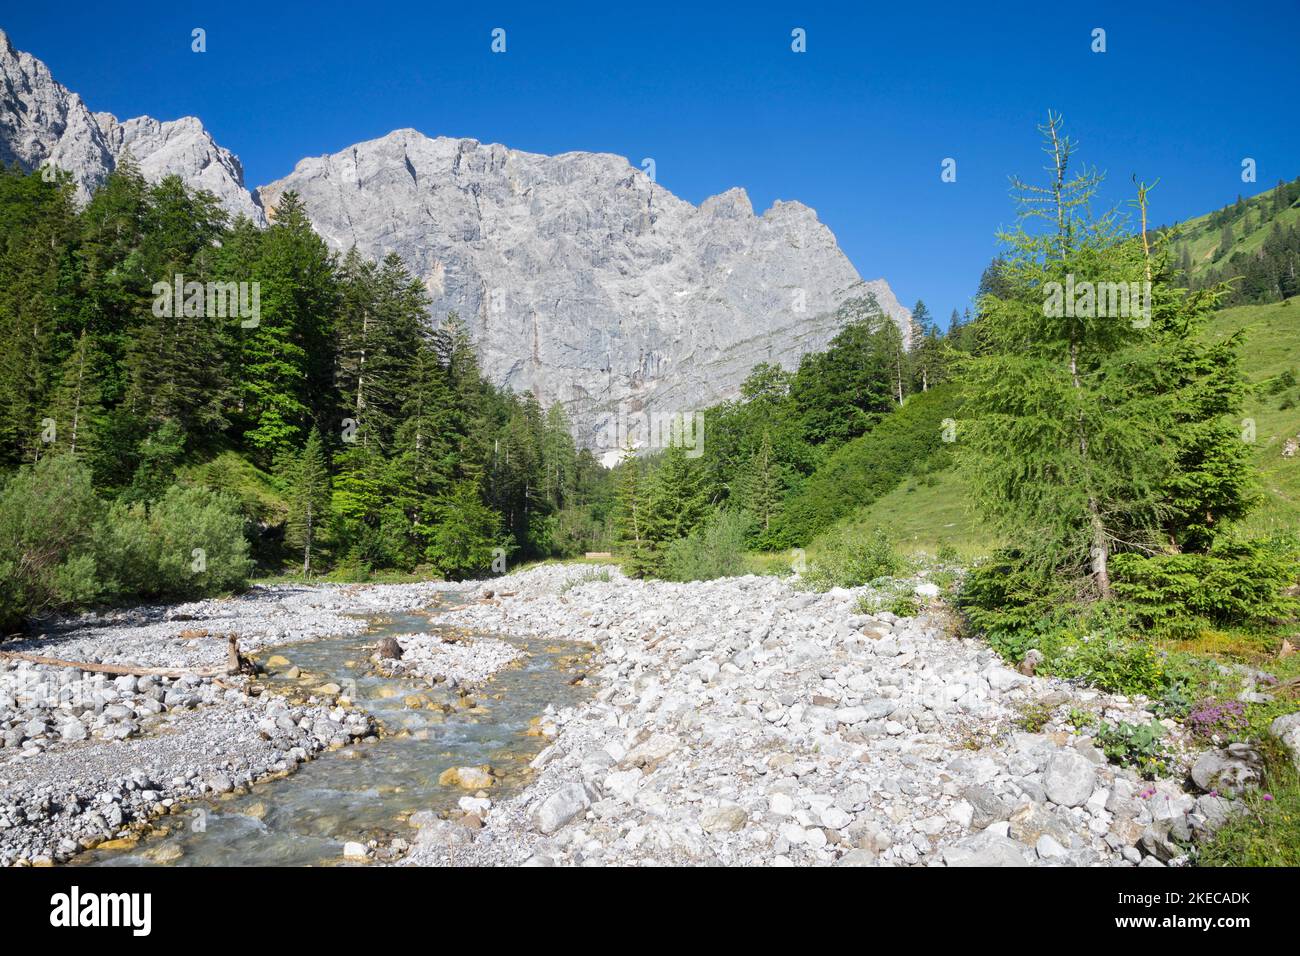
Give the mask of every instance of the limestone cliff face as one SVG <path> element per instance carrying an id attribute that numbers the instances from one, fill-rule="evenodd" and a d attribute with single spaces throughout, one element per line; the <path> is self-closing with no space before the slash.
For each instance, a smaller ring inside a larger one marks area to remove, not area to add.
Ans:
<path id="1" fill-rule="evenodd" d="M 164 123 L 146 116 L 119 122 L 111 113 L 92 113 L 78 94 L 69 91 L 55 80 L 44 63 L 29 54 L 15 50 L 6 34 L 0 29 L 0 162 L 33 169 L 47 163 L 71 174 L 80 200 L 86 201 L 128 151 L 147 180 L 155 182 L 168 175 L 178 174 L 187 184 L 213 192 L 232 216 L 241 213 L 264 225 L 264 212 L 243 184 L 242 166 L 230 151 L 218 146 L 199 120 L 191 116 Z"/>
<path id="2" fill-rule="evenodd" d="M 743 189 L 732 189 L 695 206 L 659 186 L 620 156 L 582 152 L 545 156 L 469 139 L 431 138 L 408 128 L 327 156 L 301 160 L 290 175 L 251 194 L 244 186 L 242 166 L 193 116 L 164 122 L 147 117 L 119 121 L 109 113 L 92 113 L 80 97 L 56 82 L 42 61 L 16 50 L 0 30 L 0 161 L 33 169 L 47 162 L 70 172 L 83 202 L 129 152 L 151 182 L 174 173 L 191 186 L 212 191 L 231 214 L 243 214 L 260 224 L 285 190 L 297 190 L 317 231 L 340 253 L 353 245 L 375 259 L 395 250 L 424 282 L 433 298 L 432 321 L 457 311 L 475 335 L 484 369 L 500 386 L 533 391 L 544 405 L 559 399 L 570 410 L 580 443 L 599 448 L 618 415 L 687 413 L 734 395 L 753 365 L 767 360 L 793 367 L 804 353 L 823 348 L 854 311 L 839 305 L 872 297 L 904 329 L 909 315 L 883 280 L 863 281 L 814 211 L 798 202 L 779 202 L 758 216 Z"/>
<path id="3" fill-rule="evenodd" d="M 622 410 L 675 412 L 698 409 L 733 394 L 755 363 L 768 360 L 793 365 L 804 352 L 823 348 L 844 321 L 834 310 L 844 301 L 874 295 L 882 309 L 903 326 L 908 316 L 883 280 L 863 281 L 813 210 L 797 202 L 780 202 L 756 216 L 743 189 L 732 189 L 695 207 L 656 184 L 620 156 L 579 152 L 546 157 L 469 139 L 431 138 L 407 128 L 331 155 L 301 160 L 290 175 L 257 191 L 269 210 L 288 189 L 299 193 L 318 232 L 340 252 L 353 245 L 372 258 L 396 251 L 430 289 L 435 318 L 456 310 L 475 334 L 485 369 L 496 382 L 565 403 L 578 427 L 579 441 L 597 445 L 605 421 Z"/>

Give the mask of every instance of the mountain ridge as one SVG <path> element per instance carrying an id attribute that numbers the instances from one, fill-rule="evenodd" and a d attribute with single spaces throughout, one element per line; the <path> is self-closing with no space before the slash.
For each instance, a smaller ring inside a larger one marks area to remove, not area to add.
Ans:
<path id="1" fill-rule="evenodd" d="M 218 145 L 195 116 L 163 121 L 146 116 L 121 121 L 108 112 L 91 112 L 80 96 L 59 84 L 39 58 L 17 50 L 0 30 L 0 160 L 31 170 L 47 163 L 68 171 L 83 202 L 129 154 L 150 182 L 175 173 L 190 187 L 209 190 L 227 211 L 264 226 L 284 191 L 299 192 L 314 229 L 339 253 L 353 246 L 374 260 L 396 251 L 430 292 L 434 322 L 452 311 L 462 315 L 474 336 L 484 368 L 496 384 L 566 405 L 580 441 L 590 446 L 609 433 L 610 418 L 651 409 L 686 413 L 734 396 L 753 365 L 766 360 L 794 366 L 803 354 L 825 348 L 843 322 L 836 309 L 848 300 L 873 298 L 907 336 L 910 316 L 883 279 L 863 280 L 814 209 L 796 200 L 777 200 L 757 214 L 745 188 L 736 185 L 693 206 L 620 155 L 572 150 L 550 156 L 466 137 L 430 136 L 410 127 L 297 162 L 288 175 L 250 191 L 237 155 Z"/>

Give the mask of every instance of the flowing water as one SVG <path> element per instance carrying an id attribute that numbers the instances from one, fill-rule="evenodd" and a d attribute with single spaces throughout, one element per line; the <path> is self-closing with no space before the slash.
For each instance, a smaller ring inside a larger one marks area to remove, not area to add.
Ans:
<path id="1" fill-rule="evenodd" d="M 414 834 L 404 818 L 415 810 L 450 810 L 467 791 L 439 785 L 438 776 L 450 767 L 491 765 L 502 778 L 490 795 L 497 802 L 519 791 L 527 781 L 527 766 L 546 741 L 526 732 L 549 703 L 558 707 L 578 701 L 584 690 L 571 684 L 575 675 L 570 665 L 586 649 L 540 641 L 500 638 L 523 648 L 528 654 L 470 693 L 487 714 L 455 710 L 447 712 L 406 704 L 412 693 L 438 703 L 455 704 L 457 692 L 416 680 L 386 678 L 372 673 L 366 665 L 369 652 L 361 647 L 382 637 L 436 630 L 436 612 L 387 618 L 368 633 L 267 648 L 261 658 L 279 654 L 313 676 L 312 685 L 329 679 L 351 690 L 355 681 L 354 704 L 379 719 L 390 736 L 318 755 L 287 777 L 254 786 L 251 792 L 231 799 L 191 802 L 180 812 L 158 822 L 172 831 L 150 835 L 133 848 L 85 853 L 76 862 L 87 865 L 154 865 L 159 859 L 179 865 L 320 865 L 341 863 L 344 842 Z"/>

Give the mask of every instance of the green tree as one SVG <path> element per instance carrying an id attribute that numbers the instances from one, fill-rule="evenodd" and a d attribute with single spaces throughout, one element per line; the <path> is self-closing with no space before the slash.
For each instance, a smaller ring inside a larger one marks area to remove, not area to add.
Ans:
<path id="1" fill-rule="evenodd" d="M 318 429 L 312 427 L 302 452 L 290 460 L 285 475 L 288 490 L 289 510 L 286 526 L 286 541 L 290 546 L 301 550 L 303 557 L 302 571 L 304 575 L 311 572 L 313 550 L 317 543 L 320 531 L 329 519 L 331 500 L 331 480 L 323 441 Z"/>
<path id="2" fill-rule="evenodd" d="M 1233 372 L 1212 369 L 1226 355 L 1189 344 L 1205 321 L 1209 299 L 1172 287 L 1166 274 L 1168 249 L 1148 254 L 1145 241 L 1127 236 L 1112 212 L 1093 219 L 1087 208 L 1100 180 L 1094 171 L 1069 172 L 1073 143 L 1062 135 L 1060 117 L 1051 114 L 1043 129 L 1053 177 L 1045 187 L 1017 183 L 1022 205 L 1020 225 L 1002 237 L 1012 249 L 1001 275 L 1006 286 L 979 300 L 980 321 L 988 350 L 965 365 L 966 417 L 959 423 L 958 452 L 981 513 L 1036 566 L 1082 583 L 1094 596 L 1111 597 L 1110 556 L 1134 548 L 1151 552 L 1194 536 L 1192 513 L 1212 499 L 1220 513 L 1232 513 L 1241 487 L 1231 474 L 1243 460 L 1218 423 L 1232 404 Z M 1088 298 L 1081 283 L 1141 283 L 1151 278 L 1150 312 L 1115 315 Z M 1200 472 L 1194 480 L 1179 475 L 1180 463 Z"/>
<path id="3" fill-rule="evenodd" d="M 486 573 L 491 566 L 501 533 L 500 516 L 484 504 L 474 482 L 463 481 L 457 483 L 449 494 L 440 501 L 437 507 L 437 524 L 432 536 L 427 557 L 448 577 L 460 579 Z"/>

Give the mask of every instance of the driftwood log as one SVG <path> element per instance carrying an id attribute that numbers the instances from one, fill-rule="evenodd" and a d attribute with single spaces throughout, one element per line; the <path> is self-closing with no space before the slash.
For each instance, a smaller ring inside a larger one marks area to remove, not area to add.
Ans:
<path id="1" fill-rule="evenodd" d="M 43 665 L 73 668 L 89 672 L 125 676 L 150 676 L 177 679 L 186 676 L 214 678 L 254 673 L 254 665 L 239 652 L 237 635 L 231 634 L 228 638 L 228 657 L 227 666 L 187 669 L 100 663 L 70 660 L 12 651 L 0 651 L 0 660 L 20 660 Z"/>

